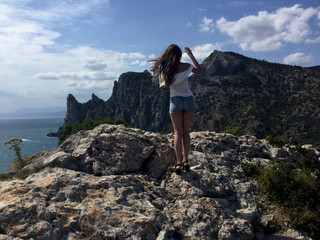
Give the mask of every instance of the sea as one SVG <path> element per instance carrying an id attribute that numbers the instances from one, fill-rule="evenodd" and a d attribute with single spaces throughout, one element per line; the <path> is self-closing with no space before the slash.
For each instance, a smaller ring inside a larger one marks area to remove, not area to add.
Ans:
<path id="1" fill-rule="evenodd" d="M 4 173 L 10 171 L 9 167 L 13 164 L 13 159 L 15 159 L 15 153 L 12 149 L 9 150 L 10 145 L 6 144 L 5 146 L 4 142 L 12 138 L 20 138 L 23 140 L 20 144 L 22 157 L 30 156 L 36 153 L 42 152 L 51 149 L 56 148 L 58 144 L 58 138 L 54 137 L 48 137 L 47 134 L 51 132 L 57 132 L 60 126 L 62 126 L 64 122 L 64 118 L 36 118 L 32 119 L 20 118 L 18 119 L 0 119 L 0 173 Z"/>

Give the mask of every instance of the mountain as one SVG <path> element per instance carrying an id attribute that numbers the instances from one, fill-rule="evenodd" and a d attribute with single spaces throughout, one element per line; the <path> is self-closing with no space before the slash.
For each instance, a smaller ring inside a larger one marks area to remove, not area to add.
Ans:
<path id="1" fill-rule="evenodd" d="M 8 113 L 2 113 L 0 114 L 0 118 L 64 118 L 66 114 L 66 108 L 64 107 L 49 107 L 45 108 L 24 108 Z"/>
<path id="2" fill-rule="evenodd" d="M 240 126 L 245 134 L 255 135 L 259 138 L 263 138 L 269 135 L 280 136 L 291 141 L 293 143 L 307 143 L 320 144 L 320 87 L 320 67 L 302 68 L 302 67 L 271 63 L 264 61 L 249 58 L 235 53 L 227 52 L 225 53 L 216 51 L 204 60 L 202 66 L 205 72 L 201 77 L 193 78 L 191 80 L 197 104 L 198 113 L 195 118 L 195 123 L 197 128 L 220 131 L 230 127 Z"/>
<path id="3" fill-rule="evenodd" d="M 259 138 L 264 138 L 269 135 L 274 136 L 279 136 L 295 144 L 303 144 L 308 143 L 316 145 L 320 145 L 320 66 L 306 68 L 302 67 L 273 63 L 250 58 L 231 52 L 214 51 L 201 65 L 204 74 L 200 76 L 191 75 L 190 84 L 194 94 L 196 109 L 196 113 L 191 127 L 193 131 L 206 130 L 220 132 L 232 128 L 241 128 L 241 134 L 253 135 Z M 168 112 L 169 104 L 169 90 L 159 88 L 157 83 L 153 83 L 151 74 L 147 70 L 141 73 L 131 72 L 123 73 L 114 84 L 112 95 L 107 101 L 101 100 L 93 94 L 91 100 L 86 103 L 80 103 L 70 94 L 67 99 L 67 111 L 65 123 L 82 122 L 85 118 L 104 117 L 109 117 L 113 119 L 122 118 L 132 126 L 149 131 L 162 132 L 171 132 L 172 128 Z"/>
<path id="4" fill-rule="evenodd" d="M 122 74 L 114 84 L 112 95 L 107 101 L 103 101 L 93 94 L 91 100 L 85 103 L 79 103 L 73 95 L 69 94 L 67 98 L 67 112 L 65 122 L 70 123 L 82 122 L 85 118 L 104 117 L 109 117 L 114 120 L 122 118 L 132 126 L 151 131 L 164 132 L 169 130 L 171 126 L 170 122 L 170 118 L 168 114 L 169 100 L 169 94 L 167 90 L 160 89 L 157 84 L 152 83 L 152 75 L 147 71 L 142 72 L 143 73 L 130 72 Z"/>
<path id="5" fill-rule="evenodd" d="M 175 163 L 175 157 L 172 134 L 163 134 L 105 124 L 88 131 L 81 131 L 69 138 L 57 148 L 31 156 L 29 165 L 25 166 L 17 175 L 29 177 L 23 180 L 15 179 L 0 182 L 0 239 L 49 239 L 53 240 L 68 239 L 141 239 L 159 240 L 182 239 L 227 239 L 250 240 L 281 239 L 312 239 L 291 228 L 285 215 L 274 206 L 267 203 L 260 197 L 256 180 L 247 177 L 243 167 L 248 163 L 258 166 L 267 166 L 281 162 L 297 162 L 303 155 L 293 146 L 280 148 L 274 147 L 267 142 L 248 135 L 239 137 L 207 131 L 191 133 L 190 171 L 179 175 L 175 174 L 172 167 Z M 311 154 L 318 165 L 320 155 L 319 151 L 305 147 L 303 154 Z"/>

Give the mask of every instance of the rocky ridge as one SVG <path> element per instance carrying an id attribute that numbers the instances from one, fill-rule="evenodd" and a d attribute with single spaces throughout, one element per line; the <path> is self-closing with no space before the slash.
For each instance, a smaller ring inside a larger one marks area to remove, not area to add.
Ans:
<path id="1" fill-rule="evenodd" d="M 20 171 L 27 173 L 36 172 L 25 179 L 0 182 L 0 239 L 60 239 L 149 239 L 161 240 L 178 239 L 292 239 L 311 239 L 283 224 L 274 232 L 269 227 L 275 216 L 260 209 L 261 202 L 257 189 L 257 183 L 245 175 L 242 167 L 247 163 L 265 166 L 277 161 L 297 161 L 302 155 L 292 147 L 274 148 L 267 141 L 246 135 L 239 137 L 207 131 L 191 133 L 192 150 L 190 154 L 191 172 L 175 175 L 172 166 L 175 162 L 172 134 L 164 135 L 143 130 L 111 125 L 101 125 L 92 130 L 80 132 L 70 137 L 58 148 L 34 155 L 30 164 Z M 315 154 L 319 160 L 320 153 L 311 148 L 310 154 Z"/>
<path id="2" fill-rule="evenodd" d="M 264 138 L 268 135 L 280 136 L 295 144 L 307 144 L 320 145 L 320 87 L 320 66 L 306 68 L 268 62 L 250 58 L 231 52 L 214 51 L 210 56 L 205 59 L 201 65 L 203 72 L 202 76 L 191 76 L 189 81 L 194 95 L 197 110 L 191 127 L 195 131 L 201 131 L 205 130 L 221 132 L 228 128 L 241 127 L 241 134 L 253 135 L 259 138 Z M 85 118 L 104 117 L 109 117 L 114 120 L 121 118 L 132 126 L 149 131 L 160 132 L 170 132 L 172 129 L 168 113 L 169 103 L 169 91 L 159 88 L 158 83 L 152 84 L 151 75 L 147 70 L 141 73 L 129 72 L 123 73 L 114 84 L 112 95 L 107 101 L 103 101 L 93 94 L 91 100 L 85 103 L 80 103 L 70 94 L 67 99 L 67 107 L 66 123 L 82 122 Z"/>
<path id="3" fill-rule="evenodd" d="M 253 135 L 259 138 L 264 138 L 268 135 L 280 136 L 294 144 L 307 144 L 320 145 L 320 131 L 319 127 L 320 121 L 320 87 L 320 66 L 307 68 L 268 62 L 250 58 L 231 52 L 222 52 L 216 51 L 202 62 L 204 74 L 199 77 L 194 76 L 190 79 L 195 97 L 198 113 L 193 122 L 202 129 L 220 132 L 229 127 L 241 127 L 243 134 Z"/>
<path id="4" fill-rule="evenodd" d="M 115 81 L 111 97 L 106 101 L 99 99 L 96 95 L 92 94 L 92 99 L 85 103 L 79 103 L 72 94 L 69 94 L 67 98 L 67 112 L 65 120 L 65 123 L 81 123 L 85 118 L 105 117 L 109 117 L 113 120 L 122 119 L 134 127 L 149 131 L 162 132 L 168 132 L 168 129 L 171 129 L 170 118 L 168 114 L 169 106 L 169 95 L 168 91 L 159 88 L 158 84 L 152 82 L 152 76 L 147 70 L 141 73 L 129 72 L 120 75 L 118 81 Z"/>

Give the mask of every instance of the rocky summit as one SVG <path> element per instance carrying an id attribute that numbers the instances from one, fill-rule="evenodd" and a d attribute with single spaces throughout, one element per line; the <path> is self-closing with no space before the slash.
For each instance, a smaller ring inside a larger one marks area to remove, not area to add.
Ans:
<path id="1" fill-rule="evenodd" d="M 165 135 L 122 126 L 101 125 L 92 130 L 79 132 L 69 138 L 57 148 L 31 156 L 31 163 L 22 169 L 20 173 L 31 174 L 26 178 L 0 182 L 0 239 L 34 239 L 67 240 L 90 239 L 146 239 L 150 240 L 191 239 L 240 239 L 244 240 L 257 239 L 311 239 L 282 223 L 271 232 L 269 225 L 277 216 L 270 210 L 262 210 L 256 182 L 246 176 L 242 166 L 248 163 L 265 166 L 277 161 L 296 161 L 302 156 L 292 147 L 275 148 L 266 141 L 247 135 L 239 137 L 207 131 L 191 133 L 191 170 L 177 175 L 174 170 L 175 159 L 172 134 Z"/>

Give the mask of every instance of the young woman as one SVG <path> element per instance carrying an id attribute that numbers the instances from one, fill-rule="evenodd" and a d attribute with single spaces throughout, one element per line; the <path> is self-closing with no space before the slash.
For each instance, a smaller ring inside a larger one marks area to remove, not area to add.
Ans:
<path id="1" fill-rule="evenodd" d="M 154 79 L 159 79 L 159 83 L 161 87 L 166 87 L 170 88 L 170 107 L 169 111 L 174 130 L 174 143 L 177 162 L 175 168 L 177 175 L 184 168 L 188 171 L 190 168 L 188 159 L 188 155 L 190 150 L 190 137 L 189 130 L 195 110 L 193 95 L 188 82 L 188 76 L 192 73 L 198 75 L 202 75 L 202 70 L 199 64 L 193 55 L 192 51 L 187 47 L 185 47 L 185 51 L 192 61 L 194 66 L 188 63 L 181 62 L 182 52 L 180 48 L 175 44 L 171 44 L 158 59 L 154 60 L 155 62 L 151 69 L 154 74 Z"/>

